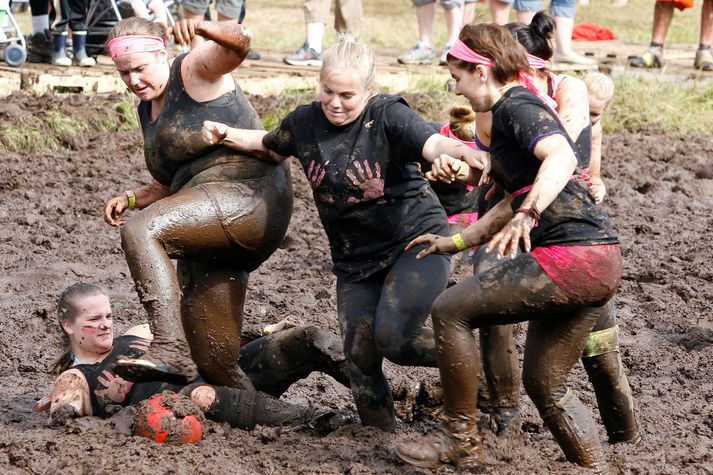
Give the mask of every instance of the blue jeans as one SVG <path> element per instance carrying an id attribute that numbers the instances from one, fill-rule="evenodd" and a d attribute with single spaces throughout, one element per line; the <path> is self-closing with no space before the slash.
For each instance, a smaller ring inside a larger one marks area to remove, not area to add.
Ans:
<path id="1" fill-rule="evenodd" d="M 576 0 L 552 0 L 550 6 L 549 11 L 552 16 L 559 17 L 574 18 L 576 11 Z M 536 12 L 542 9 L 542 0 L 514 0 L 514 8 L 516 11 L 529 12 Z"/>

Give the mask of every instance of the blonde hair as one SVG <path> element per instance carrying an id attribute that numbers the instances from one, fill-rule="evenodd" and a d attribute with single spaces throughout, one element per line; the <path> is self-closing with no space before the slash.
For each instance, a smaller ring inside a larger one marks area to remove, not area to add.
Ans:
<path id="1" fill-rule="evenodd" d="M 457 137 L 462 140 L 470 142 L 475 141 L 475 124 L 476 116 L 474 111 L 470 106 L 462 105 L 456 105 L 450 109 L 449 113 L 450 117 L 449 123 L 451 132 Z"/>
<path id="2" fill-rule="evenodd" d="M 371 94 L 376 94 L 378 91 L 378 86 L 376 82 L 375 56 L 372 50 L 366 45 L 358 42 L 354 36 L 348 33 L 342 33 L 338 35 L 337 42 L 326 50 L 323 55 L 323 63 L 320 75 L 320 81 L 327 75 L 336 70 L 352 71 L 356 73 L 365 89 Z"/>
<path id="3" fill-rule="evenodd" d="M 615 87 L 613 82 L 609 76 L 600 72 L 591 72 L 584 76 L 583 80 L 587 87 L 589 93 L 593 95 L 598 99 L 604 101 L 608 104 L 613 98 L 615 91 Z"/>
<path id="4" fill-rule="evenodd" d="M 162 38 L 165 44 L 168 44 L 168 38 L 164 29 L 158 23 L 139 17 L 132 17 L 119 21 L 110 31 L 106 42 L 117 37 L 132 35 L 139 35 L 154 36 Z"/>

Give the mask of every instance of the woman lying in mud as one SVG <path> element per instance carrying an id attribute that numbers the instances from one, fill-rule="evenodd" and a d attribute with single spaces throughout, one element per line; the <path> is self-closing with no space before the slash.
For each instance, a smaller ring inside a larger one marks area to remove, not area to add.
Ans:
<path id="1" fill-rule="evenodd" d="M 456 83 L 456 93 L 465 96 L 477 112 L 492 111 L 491 177 L 506 191 L 505 198 L 465 231 L 454 236 L 424 235 L 414 240 L 407 248 L 430 245 L 418 255 L 423 259 L 435 252 L 456 252 L 488 241 L 487 251 L 497 253 L 501 260 L 490 268 L 477 267 L 476 274 L 442 293 L 435 302 L 432 311 L 444 398 L 443 420 L 438 430 L 418 441 L 399 445 L 395 452 L 400 459 L 420 467 L 437 467 L 447 463 L 466 468 L 480 464 L 483 448 L 476 424 L 477 374 L 478 355 L 471 329 L 529 321 L 524 359 L 523 380 L 526 390 L 569 461 L 595 469 L 603 469 L 606 464 L 591 415 L 565 383 L 566 376 L 582 354 L 597 317 L 590 310 L 607 302 L 618 288 L 621 275 L 621 259 L 617 239 L 602 208 L 596 205 L 586 183 L 576 174 L 578 162 L 573 143 L 553 111 L 521 84 L 522 72 L 529 70 L 525 51 L 504 27 L 483 24 L 466 26 L 448 56 L 448 67 Z M 521 242 L 525 252 L 517 253 Z"/>
<path id="2" fill-rule="evenodd" d="M 72 418 L 91 415 L 99 417 L 108 417 L 122 406 L 133 405 L 165 390 L 169 390 L 189 396 L 205 413 L 208 418 L 247 430 L 257 425 L 272 425 L 301 424 L 309 422 L 317 415 L 314 410 L 290 404 L 277 399 L 293 383 L 308 376 L 312 371 L 321 371 L 348 386 L 348 378 L 338 339 L 326 331 L 310 326 L 299 326 L 273 333 L 250 342 L 241 348 L 240 364 L 254 386 L 260 392 L 210 385 L 198 380 L 184 387 L 159 381 L 133 383 L 125 380 L 115 373 L 113 366 L 122 357 L 140 358 L 152 345 L 152 336 L 147 325 L 133 327 L 120 337 L 114 339 L 111 303 L 107 295 L 98 287 L 92 284 L 80 283 L 67 287 L 58 300 L 59 323 L 66 340 L 65 353 L 56 361 L 52 369 L 58 376 L 51 394 L 40 402 L 38 409 L 49 410 L 51 423 L 60 424 Z"/>
<path id="3" fill-rule="evenodd" d="M 603 183 L 600 176 L 601 154 L 601 125 L 597 122 L 613 95 L 613 85 L 608 77 L 600 73 L 594 73 L 590 81 L 604 99 L 593 97 L 588 84 L 573 76 L 552 73 L 545 68 L 545 63 L 553 57 L 551 38 L 556 24 L 551 16 L 544 12 L 538 12 L 530 24 L 512 23 L 505 26 L 528 53 L 528 63 L 534 71 L 533 83 L 541 99 L 553 109 L 576 147 L 580 170 L 597 202 L 601 202 Z M 618 329 L 613 302 L 591 310 L 599 315 L 582 360 L 596 393 L 599 409 L 611 443 L 638 440 L 638 429 L 633 408 L 633 399 L 618 351 Z M 482 358 L 490 395 L 491 421 L 499 434 L 518 426 L 520 383 L 517 375 L 519 371 L 512 325 L 481 328 L 480 332 Z M 478 113 L 478 144 L 489 151 L 492 116 L 490 112 Z M 496 263 L 496 255 L 487 253 L 481 246 L 476 256 L 475 265 L 485 267 Z M 493 207 L 503 197 L 500 192 L 480 210 L 481 214 L 487 209 Z M 592 114 L 587 106 L 588 102 L 593 106 Z"/>
<path id="4" fill-rule="evenodd" d="M 484 168 L 475 151 L 462 143 L 441 135 L 407 106 L 402 98 L 376 93 L 374 56 L 367 46 L 358 43 L 352 38 L 345 37 L 325 52 L 320 77 L 320 101 L 299 107 L 284 118 L 273 132 L 242 130 L 214 122 L 204 124 L 204 138 L 207 144 L 221 144 L 242 151 L 262 154 L 265 160 L 281 163 L 291 155 L 299 160 L 312 186 L 315 202 L 330 243 L 334 273 L 337 277 L 337 310 L 353 395 L 362 423 L 391 431 L 395 428 L 393 401 L 382 368 L 383 357 L 402 365 L 436 366 L 436 355 L 432 331 L 423 326 L 435 298 L 446 287 L 449 271 L 449 257 L 435 252 L 417 263 L 418 248 L 404 252 L 405 244 L 422 233 L 447 233 L 446 215 L 416 162 L 417 156 L 432 161 L 442 153 L 468 160 L 474 170 Z M 462 171 L 475 174 L 469 166 Z"/>
<path id="5" fill-rule="evenodd" d="M 117 362 L 117 372 L 134 381 L 160 379 L 182 385 L 199 375 L 212 384 L 249 389 L 249 383 L 237 365 L 248 274 L 270 256 L 285 236 L 292 208 L 292 193 L 288 166 L 255 160 L 220 144 L 204 145 L 200 136 L 204 119 L 217 119 L 249 129 L 263 129 L 257 115 L 230 74 L 245 59 L 250 47 L 250 36 L 236 23 L 181 20 L 172 31 L 178 43 L 188 44 L 197 34 L 211 40 L 169 62 L 163 30 L 153 22 L 133 17 L 118 23 L 111 31 L 108 45 L 117 70 L 129 89 L 141 99 L 138 110 L 143 133 L 145 160 L 155 182 L 112 198 L 105 206 L 105 221 L 121 229 L 122 246 L 141 301 L 147 313 L 154 340 L 150 350 L 139 359 L 131 358 Z M 128 208 L 143 210 L 125 221 L 123 215 Z M 170 259 L 178 259 L 177 270 Z"/>

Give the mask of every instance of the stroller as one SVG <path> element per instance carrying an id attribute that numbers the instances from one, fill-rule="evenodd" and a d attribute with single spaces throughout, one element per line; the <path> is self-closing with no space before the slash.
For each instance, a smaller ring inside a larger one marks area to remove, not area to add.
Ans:
<path id="1" fill-rule="evenodd" d="M 17 22 L 13 14 L 13 9 L 23 6 L 27 2 L 15 2 L 20 4 L 10 6 L 10 0 L 0 0 L 0 48 L 3 52 L 3 58 L 6 64 L 12 67 L 19 67 L 25 62 L 27 55 L 27 47 L 25 39 Z"/>
<path id="2" fill-rule="evenodd" d="M 86 49 L 88 54 L 94 56 L 105 53 L 108 35 L 114 25 L 123 19 L 133 16 L 135 16 L 129 0 L 93 0 L 89 6 L 85 20 L 88 27 Z M 180 6 L 181 6 L 181 0 L 166 0 L 162 3 L 165 10 L 165 14 L 169 27 L 175 26 L 175 19 L 182 17 Z"/>

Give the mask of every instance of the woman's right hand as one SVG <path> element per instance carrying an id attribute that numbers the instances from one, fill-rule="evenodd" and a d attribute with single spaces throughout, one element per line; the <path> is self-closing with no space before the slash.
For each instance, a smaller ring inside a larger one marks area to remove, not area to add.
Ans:
<path id="1" fill-rule="evenodd" d="M 206 120 L 203 124 L 202 133 L 202 140 L 208 145 L 217 145 L 222 144 L 226 137 L 228 132 L 228 126 L 225 124 Z"/>
<path id="2" fill-rule="evenodd" d="M 181 45 L 190 45 L 194 37 L 199 34 L 197 31 L 199 24 L 204 20 L 200 19 L 183 19 L 176 22 L 173 28 L 173 37 L 176 42 Z"/>
<path id="3" fill-rule="evenodd" d="M 127 194 L 122 194 L 111 199 L 106 203 L 104 211 L 104 218 L 106 223 L 114 227 L 119 227 L 125 224 L 126 220 L 123 216 L 124 211 L 129 208 L 129 202 Z"/>

